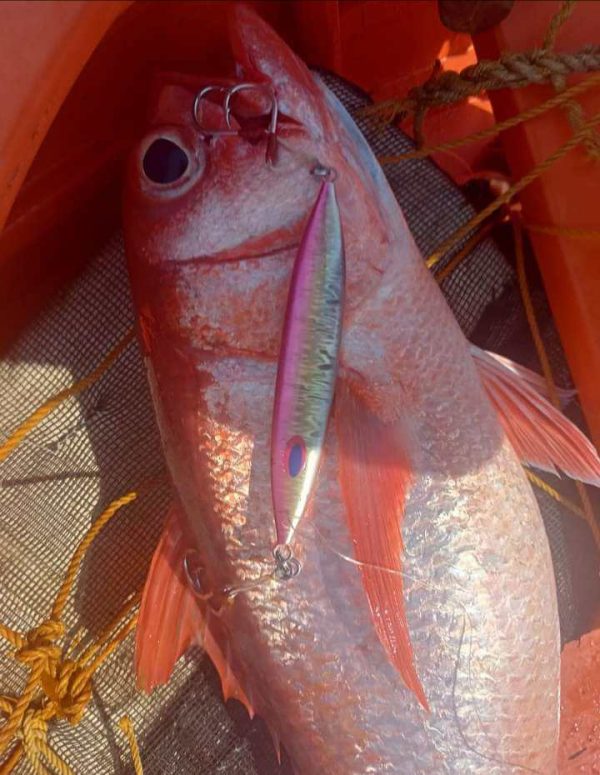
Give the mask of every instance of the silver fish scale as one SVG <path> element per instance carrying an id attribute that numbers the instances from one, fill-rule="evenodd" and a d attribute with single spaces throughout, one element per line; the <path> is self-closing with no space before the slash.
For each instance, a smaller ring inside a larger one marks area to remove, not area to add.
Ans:
<path id="1" fill-rule="evenodd" d="M 247 593 L 226 614 L 234 657 L 246 674 L 244 684 L 257 708 L 278 729 L 301 772 L 353 773 L 380 772 L 435 773 L 474 773 L 551 772 L 557 718 L 554 712 L 540 714 L 540 707 L 556 708 L 558 643 L 543 641 L 558 632 L 552 588 L 540 597 L 539 574 L 547 574 L 550 561 L 541 523 L 536 527 L 520 515 L 532 513 L 532 493 L 509 449 L 504 449 L 480 471 L 453 479 L 437 475 L 420 477 L 409 498 L 405 520 L 405 592 L 408 620 L 418 668 L 432 710 L 429 715 L 423 711 L 388 662 L 373 630 L 357 567 L 341 557 L 352 554 L 337 477 L 336 439 L 330 432 L 313 511 L 298 533 L 298 552 L 304 572 L 288 584 L 271 583 Z M 240 582 L 261 574 L 273 539 L 268 484 L 269 479 L 268 398 L 274 388 L 275 364 L 221 359 L 202 367 L 210 370 L 208 432 L 203 434 L 215 489 L 215 526 L 225 538 L 227 566 Z M 497 498 L 473 498 L 488 483 Z M 305 747 L 297 729 L 310 729 L 311 749 Z M 539 632 L 538 650 L 524 641 Z M 526 758 L 537 750 L 537 762 Z M 501 478 L 501 489 L 491 486 Z"/>
<path id="2" fill-rule="evenodd" d="M 427 725 L 433 737 L 440 736 L 445 764 L 433 770 L 419 769 L 415 761 L 415 771 L 503 773 L 535 771 L 545 774 L 553 772 L 558 718 L 558 626 L 554 591 L 550 584 L 540 589 L 540 579 L 552 571 L 542 521 L 522 518 L 534 509 L 529 485 L 515 464 L 511 450 L 504 448 L 495 463 L 476 473 L 479 487 L 495 492 L 500 481 L 502 490 L 495 499 L 473 498 L 473 476 L 449 483 L 436 476 L 419 481 L 411 495 L 404 523 L 407 614 L 419 671 L 433 708 L 444 709 L 433 713 Z M 530 761 L 530 751 L 538 751 L 537 760 Z M 536 649 L 531 647 L 532 632 L 536 639 Z M 421 657 L 425 650 L 427 663 Z"/>

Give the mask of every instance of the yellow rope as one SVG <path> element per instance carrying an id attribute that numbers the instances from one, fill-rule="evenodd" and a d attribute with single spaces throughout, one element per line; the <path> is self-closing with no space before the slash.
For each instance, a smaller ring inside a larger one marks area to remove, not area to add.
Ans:
<path id="1" fill-rule="evenodd" d="M 550 363 L 536 317 L 527 279 L 524 254 L 522 229 L 517 215 L 513 213 L 512 221 L 515 244 L 517 278 L 527 319 L 537 353 L 547 385 L 550 398 L 555 407 L 560 410 L 560 400 L 555 384 Z M 592 505 L 583 483 L 579 481 L 574 481 L 582 504 L 582 508 L 579 513 L 589 526 L 598 549 L 600 552 L 600 529 L 595 517 Z"/>
<path id="2" fill-rule="evenodd" d="M 471 236 L 461 250 L 452 258 L 450 262 L 437 273 L 436 272 L 435 278 L 438 283 L 442 283 L 487 235 L 492 230 L 496 224 L 494 220 L 490 220 Z M 425 263 L 430 268 L 429 260 Z"/>
<path id="3" fill-rule="evenodd" d="M 135 628 L 137 621 L 137 615 L 135 615 L 119 630 L 113 638 L 106 643 L 100 652 L 96 655 L 92 661 L 86 668 L 86 673 L 93 674 L 103 662 L 107 659 Z"/>
<path id="4" fill-rule="evenodd" d="M 131 492 L 112 502 L 90 528 L 74 553 L 52 608 L 50 617 L 24 636 L 7 627 L 0 627 L 0 636 L 4 637 L 16 648 L 15 657 L 29 668 L 30 672 L 24 691 L 19 697 L 0 697 L 0 709 L 7 717 L 0 731 L 0 754 L 4 753 L 13 740 L 19 741 L 0 768 L 0 775 L 10 772 L 24 754 L 36 773 L 48 773 L 47 765 L 62 775 L 74 775 L 72 769 L 47 743 L 48 724 L 55 719 L 64 718 L 75 724 L 80 720 L 91 697 L 91 678 L 98 668 L 134 629 L 137 618 L 135 614 L 123 625 L 121 620 L 115 616 L 93 647 L 88 647 L 79 659 L 67 658 L 68 650 L 63 651 L 58 644 L 64 634 L 64 626 L 60 620 L 83 557 L 94 539 L 120 509 L 137 498 L 137 492 Z M 134 595 L 119 612 L 123 616 L 132 614 L 139 601 L 139 595 Z"/>
<path id="5" fill-rule="evenodd" d="M 72 769 L 47 743 L 48 723 L 57 718 L 67 718 L 73 723 L 78 723 L 91 697 L 91 678 L 96 670 L 133 630 L 137 619 L 135 614 L 114 634 L 115 629 L 123 623 L 123 617 L 131 614 L 139 603 L 139 595 L 134 596 L 123 608 L 92 647 L 87 648 L 79 660 L 70 659 L 71 651 L 77 647 L 77 637 L 63 653 L 58 643 L 64 635 L 62 616 L 82 561 L 91 543 L 120 509 L 138 498 L 137 492 L 130 492 L 112 502 L 89 529 L 74 553 L 56 597 L 49 618 L 25 635 L 0 623 L 0 636 L 13 646 L 16 658 L 30 669 L 25 688 L 19 697 L 0 697 L 0 709 L 7 717 L 0 730 L 0 756 L 14 739 L 18 741 L 0 767 L 0 775 L 11 772 L 24 754 L 36 774 L 51 775 L 49 767 L 62 775 L 74 775 Z M 134 338 L 132 329 L 126 334 L 89 375 L 45 402 L 0 445 L 0 461 L 4 460 L 45 417 L 67 399 L 81 393 L 97 381 L 114 363 Z M 139 771 L 139 749 L 137 753 L 136 773 Z"/>
<path id="6" fill-rule="evenodd" d="M 0 775 L 9 775 L 17 765 L 23 755 L 23 745 L 19 742 L 12 750 L 5 762 L 0 765 Z"/>
<path id="7" fill-rule="evenodd" d="M 87 550 L 92 542 L 114 515 L 118 511 L 124 506 L 134 501 L 138 496 L 138 492 L 130 492 L 112 502 L 89 529 L 73 555 L 70 562 L 64 579 L 53 606 L 50 618 L 54 620 L 60 619 L 80 565 Z"/>
<path id="8" fill-rule="evenodd" d="M 587 131 L 600 123 L 600 112 L 588 121 L 567 141 L 548 157 L 540 162 L 522 178 L 511 186 L 503 193 L 446 239 L 427 260 L 427 266 L 432 267 L 451 249 L 472 231 L 501 207 L 506 204 L 525 188 L 542 175 L 552 166 L 580 144 Z"/>
<path id="9" fill-rule="evenodd" d="M 532 471 L 524 467 L 524 470 L 529 480 L 537 487 L 545 492 L 563 506 L 581 518 L 585 519 L 584 513 L 580 507 L 562 495 L 544 480 L 532 472 Z"/>
<path id="10" fill-rule="evenodd" d="M 14 630 L 0 623 L 0 638 L 5 640 L 9 642 L 14 648 L 21 648 L 26 644 L 26 640 L 21 634 Z"/>
<path id="11" fill-rule="evenodd" d="M 591 240 L 600 239 L 600 229 L 592 229 L 545 224 L 525 223 L 524 225 L 527 230 L 534 233 L 538 233 L 553 236 L 564 237 L 583 240 Z"/>
<path id="12" fill-rule="evenodd" d="M 401 154 L 377 157 L 382 165 L 398 163 L 407 160 L 424 158 L 439 152 L 450 151 L 463 146 L 485 140 L 498 134 L 542 115 L 555 108 L 559 107 L 593 87 L 600 85 L 600 72 L 585 79 L 548 99 L 516 115 L 495 124 L 491 127 L 458 139 L 416 149 Z"/>
<path id="13" fill-rule="evenodd" d="M 137 593 L 126 602 L 105 628 L 95 641 L 86 648 L 78 657 L 78 662 L 87 663 L 97 655 L 111 639 L 111 635 L 118 627 L 137 607 L 141 601 L 141 593 Z"/>
<path id="14" fill-rule="evenodd" d="M 52 771 L 44 765 L 49 764 L 53 771 L 65 775 L 75 775 L 70 766 L 51 748 L 47 742 L 48 726 L 43 714 L 38 711 L 29 711 L 24 721 L 22 730 L 23 746 L 28 755 L 28 759 L 36 773 L 52 775 Z"/>
<path id="15" fill-rule="evenodd" d="M 143 775 L 143 768 L 139 749 L 131 720 L 126 715 L 119 721 L 119 726 L 127 738 L 130 748 L 134 769 L 136 775 Z"/>
<path id="16" fill-rule="evenodd" d="M 560 400 L 554 382 L 551 366 L 545 348 L 536 317 L 527 280 L 524 253 L 522 229 L 516 213 L 511 219 L 514 236 L 517 278 L 527 320 L 544 377 L 546 381 L 551 401 L 555 407 L 560 409 Z"/>
<path id="17" fill-rule="evenodd" d="M 577 0 L 564 0 L 561 6 L 551 19 L 541 47 L 545 50 L 553 49 L 559 31 L 565 22 L 571 15 L 575 8 Z"/>
<path id="18" fill-rule="evenodd" d="M 31 431 L 41 423 L 43 419 L 66 400 L 79 394 L 96 382 L 113 364 L 134 338 L 134 331 L 130 330 L 117 344 L 91 373 L 70 387 L 61 391 L 46 401 L 15 430 L 4 443 L 0 445 L 0 463 L 4 460 L 22 441 Z"/>
<path id="19" fill-rule="evenodd" d="M 0 754 L 2 754 L 10 743 L 21 726 L 27 711 L 36 693 L 44 665 L 40 663 L 36 668 L 32 669 L 25 689 L 17 701 L 8 719 L 0 732 Z"/>

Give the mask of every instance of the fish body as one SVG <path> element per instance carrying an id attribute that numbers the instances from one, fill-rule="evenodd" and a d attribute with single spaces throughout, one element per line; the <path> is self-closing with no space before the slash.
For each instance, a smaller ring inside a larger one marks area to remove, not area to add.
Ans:
<path id="1" fill-rule="evenodd" d="M 346 254 L 346 297 L 334 419 L 324 438 L 324 452 L 309 513 L 296 529 L 294 548 L 303 572 L 286 583 L 270 579 L 214 606 L 198 599 L 203 624 L 231 691 L 267 720 L 275 738 L 282 740 L 298 773 L 338 775 L 373 773 L 554 773 L 559 709 L 559 630 L 552 564 L 540 513 L 519 461 L 488 398 L 465 339 L 424 263 L 377 163 L 346 111 L 262 21 L 238 6 L 232 30 L 233 50 L 245 80 L 270 80 L 279 99 L 284 141 L 275 166 L 266 165 L 264 145 L 225 135 L 207 143 L 194 128 L 190 107 L 202 82 L 176 78 L 162 91 L 149 132 L 132 157 L 126 202 L 126 243 L 143 347 L 167 460 L 178 498 L 179 541 L 198 552 L 205 590 L 226 590 L 265 576 L 275 539 L 271 481 L 271 430 L 278 362 L 290 280 L 300 241 L 319 188 L 306 160 L 315 159 L 337 171 L 336 189 Z M 143 174 L 143 155 L 159 136 L 185 149 L 188 168 L 174 183 L 155 183 Z M 413 657 L 401 676 L 394 660 L 394 616 L 405 616 Z M 375 567 L 369 567 L 369 537 L 378 535 L 381 502 L 397 517 Z M 376 604 L 378 584 L 397 606 Z M 167 648 L 159 634 L 154 650 Z"/>

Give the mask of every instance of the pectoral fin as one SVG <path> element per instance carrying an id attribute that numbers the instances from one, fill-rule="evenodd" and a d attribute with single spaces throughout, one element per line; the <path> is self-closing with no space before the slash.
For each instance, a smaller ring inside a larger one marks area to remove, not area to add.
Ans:
<path id="1" fill-rule="evenodd" d="M 360 565 L 362 580 L 369 604 L 374 627 L 392 665 L 397 669 L 406 685 L 416 696 L 423 707 L 427 708 L 427 701 L 417 673 L 406 619 L 403 593 L 402 564 L 403 547 L 401 529 L 406 496 L 412 477 L 406 444 L 399 425 L 384 423 L 370 411 L 348 384 L 340 380 L 336 396 L 335 417 L 339 450 L 341 487 L 348 523 L 355 548 L 355 556 Z"/>
<path id="2" fill-rule="evenodd" d="M 141 689 L 148 691 L 167 682 L 177 661 L 191 644 L 196 643 L 202 646 L 215 666 L 220 676 L 224 699 L 235 698 L 244 704 L 250 715 L 254 715 L 253 707 L 232 670 L 229 657 L 229 644 L 222 636 L 218 637 L 213 615 L 207 606 L 203 609 L 191 588 L 184 570 L 184 559 L 189 547 L 182 525 L 178 506 L 172 506 L 165 528 L 154 554 L 144 589 L 136 633 L 135 668 L 138 684 Z"/>
<path id="3" fill-rule="evenodd" d="M 506 359 L 472 346 L 471 350 L 485 389 L 498 415 L 506 434 L 523 463 L 557 474 L 561 471 L 574 478 L 600 487 L 600 459 L 593 445 L 578 428 L 549 402 L 544 380 L 533 372 Z M 563 400 L 569 395 L 569 391 L 558 391 Z"/>

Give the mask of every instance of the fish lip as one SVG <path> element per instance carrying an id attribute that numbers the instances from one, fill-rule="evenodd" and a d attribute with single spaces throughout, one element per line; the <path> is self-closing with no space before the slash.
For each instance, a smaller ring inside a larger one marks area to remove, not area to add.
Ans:
<path id="1" fill-rule="evenodd" d="M 134 154 L 134 164 L 140 192 L 150 199 L 169 199 L 178 197 L 190 190 L 204 173 L 206 165 L 206 156 L 204 150 L 197 137 L 188 127 L 166 124 L 152 128 L 139 143 Z M 155 141 L 161 139 L 166 139 L 173 143 L 185 153 L 188 163 L 187 167 L 181 176 L 171 182 L 163 183 L 151 180 L 147 175 L 144 168 L 144 158 L 148 150 Z"/>
<path id="2" fill-rule="evenodd" d="M 286 241 L 276 242 L 280 231 L 276 229 L 258 236 L 254 236 L 245 241 L 211 254 L 202 254 L 179 259 L 174 259 L 172 263 L 179 265 L 198 264 L 215 265 L 253 260 L 276 258 L 282 254 L 293 251 L 297 253 L 300 243 L 300 237 L 295 237 Z M 276 244 L 266 249 L 260 245 L 268 244 L 271 240 Z M 299 221 L 299 226 L 303 223 Z M 294 226 L 293 231 L 297 231 Z"/>
<path id="3" fill-rule="evenodd" d="M 211 255 L 192 257 L 184 260 L 185 263 L 192 263 L 199 262 L 211 265 L 262 259 L 274 258 L 283 253 L 298 249 L 299 243 L 296 242 L 277 246 L 267 251 L 264 250 L 254 253 L 245 254 L 243 250 L 243 243 L 235 248 Z"/>

